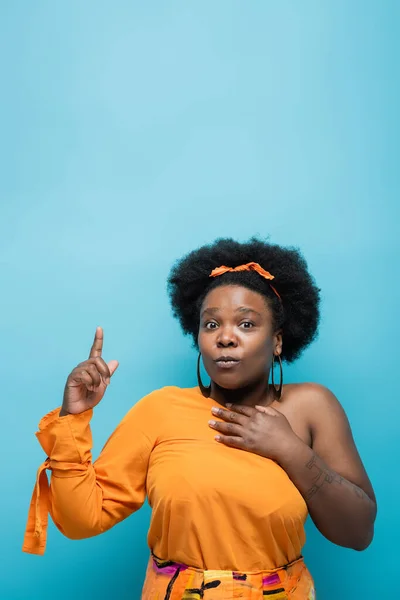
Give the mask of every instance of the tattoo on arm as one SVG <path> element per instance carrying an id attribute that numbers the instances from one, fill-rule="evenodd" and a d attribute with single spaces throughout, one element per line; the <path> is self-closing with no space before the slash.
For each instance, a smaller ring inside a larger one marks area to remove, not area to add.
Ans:
<path id="1" fill-rule="evenodd" d="M 306 499 L 309 500 L 322 488 L 324 484 L 330 484 L 335 483 L 349 487 L 359 499 L 372 502 L 368 495 L 358 486 L 350 482 L 333 471 L 328 469 L 323 468 L 317 464 L 317 457 L 314 453 L 312 457 L 306 464 L 306 466 L 309 470 L 314 472 L 313 484 L 306 494 Z"/>

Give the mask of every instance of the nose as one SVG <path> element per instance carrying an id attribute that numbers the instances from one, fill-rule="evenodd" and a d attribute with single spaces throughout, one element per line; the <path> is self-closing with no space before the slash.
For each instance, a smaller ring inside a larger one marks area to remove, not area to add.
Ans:
<path id="1" fill-rule="evenodd" d="M 221 327 L 218 332 L 217 342 L 217 346 L 225 348 L 228 347 L 237 347 L 237 339 L 233 332 L 232 328 L 225 327 Z"/>

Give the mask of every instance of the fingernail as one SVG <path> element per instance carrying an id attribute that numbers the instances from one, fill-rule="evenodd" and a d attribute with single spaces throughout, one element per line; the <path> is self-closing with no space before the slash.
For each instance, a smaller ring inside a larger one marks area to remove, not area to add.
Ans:
<path id="1" fill-rule="evenodd" d="M 215 408 L 212 408 L 211 412 L 214 414 L 218 414 L 219 409 L 214 407 Z"/>
<path id="2" fill-rule="evenodd" d="M 209 420 L 208 423 L 211 427 L 214 427 L 216 424 L 217 423 L 213 420 Z"/>
<path id="3" fill-rule="evenodd" d="M 217 441 L 220 441 L 221 437 L 222 436 L 217 435 L 217 437 L 216 435 L 214 439 Z"/>

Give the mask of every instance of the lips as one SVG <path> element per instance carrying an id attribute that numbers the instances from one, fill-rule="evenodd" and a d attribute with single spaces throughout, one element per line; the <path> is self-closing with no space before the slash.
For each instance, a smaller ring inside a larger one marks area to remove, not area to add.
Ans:
<path id="1" fill-rule="evenodd" d="M 236 366 L 240 363 L 240 360 L 234 357 L 230 356 L 224 356 L 217 358 L 215 361 L 218 367 L 222 369 L 228 369 L 232 368 Z"/>
<path id="2" fill-rule="evenodd" d="M 239 359 L 232 356 L 227 355 L 225 356 L 221 356 L 214 360 L 217 362 L 239 362 Z"/>

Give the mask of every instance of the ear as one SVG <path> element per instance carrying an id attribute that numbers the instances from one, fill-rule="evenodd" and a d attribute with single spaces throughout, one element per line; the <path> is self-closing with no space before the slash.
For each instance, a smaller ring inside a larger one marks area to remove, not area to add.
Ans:
<path id="1" fill-rule="evenodd" d="M 274 341 L 273 345 L 274 351 L 275 356 L 281 355 L 282 352 L 283 342 L 282 330 L 279 330 L 274 336 Z"/>

